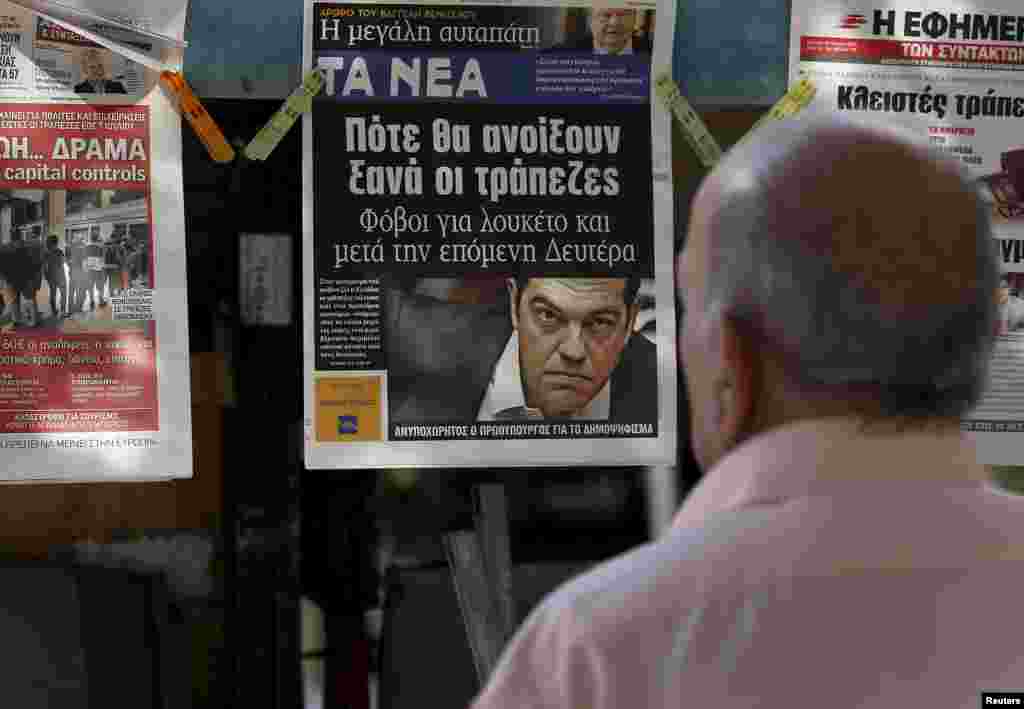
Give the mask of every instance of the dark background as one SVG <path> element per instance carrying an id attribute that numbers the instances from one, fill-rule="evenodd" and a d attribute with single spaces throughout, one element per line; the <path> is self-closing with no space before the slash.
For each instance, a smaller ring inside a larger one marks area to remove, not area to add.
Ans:
<path id="1" fill-rule="evenodd" d="M 366 707 L 368 674 L 378 655 L 364 629 L 364 612 L 381 604 L 380 591 L 392 583 L 379 575 L 381 555 L 388 546 L 393 564 L 435 575 L 449 592 L 440 535 L 473 525 L 472 488 L 483 482 L 504 482 L 509 504 L 512 556 L 515 565 L 555 561 L 560 568 L 609 558 L 649 539 L 642 468 L 575 467 L 570 469 L 439 469 L 348 471 L 304 471 L 301 452 L 302 362 L 301 131 L 295 127 L 266 163 L 217 165 L 185 124 L 183 134 L 194 467 L 194 478 L 168 482 L 8 486 L 0 503 L 0 556 L 35 565 L 74 543 L 89 540 L 102 547 L 148 534 L 167 536 L 201 534 L 216 539 L 216 554 L 208 570 L 217 588 L 199 617 L 177 609 L 172 622 L 189 636 L 190 645 L 179 651 L 193 670 L 179 679 L 198 707 L 298 707 L 301 701 L 298 604 L 301 595 L 316 601 L 326 613 L 327 645 L 317 657 L 326 664 L 328 706 Z M 241 326 L 238 299 L 238 235 L 243 232 L 290 234 L 294 244 L 292 326 L 281 328 Z M 248 141 L 280 105 L 279 101 L 203 100 L 228 137 Z M 713 132 L 725 143 L 743 133 L 760 114 L 750 111 L 706 116 Z M 680 421 L 679 490 L 685 494 L 697 477 L 688 451 L 685 415 Z M 679 152 L 681 210 L 702 172 L 688 153 Z M 447 653 L 437 652 L 418 658 L 427 673 L 452 672 Z M 449 638 L 465 641 L 460 619 L 453 615 L 444 626 Z M 423 640 L 425 629 L 414 624 L 404 630 Z M 114 658 L 124 648 L 104 647 L 100 656 Z M 132 622 L 126 613 L 110 613 L 107 619 Z"/>
<path id="2" fill-rule="evenodd" d="M 301 130 L 298 124 L 264 164 L 215 165 L 186 125 L 184 129 L 190 342 L 193 353 L 224 351 L 237 385 L 237 406 L 224 408 L 224 532 L 227 538 L 226 569 L 230 613 L 226 631 L 227 653 L 236 656 L 226 686 L 233 687 L 234 700 L 268 707 L 268 695 L 277 696 L 285 707 L 297 689 L 296 638 L 286 633 L 299 592 L 320 602 L 327 615 L 329 638 L 328 673 L 340 683 L 328 692 L 345 693 L 345 675 L 362 645 L 362 614 L 375 603 L 380 583 L 373 559 L 382 533 L 397 541 L 396 555 L 409 563 L 428 565 L 444 562 L 441 533 L 473 526 L 472 489 L 476 483 L 505 482 L 508 497 L 514 563 L 604 559 L 647 541 L 648 523 L 640 468 L 506 469 L 419 470 L 413 486 L 396 486 L 391 471 L 304 471 L 301 460 L 302 358 Z M 248 231 L 293 234 L 293 326 L 286 328 L 242 328 L 238 318 L 237 234 Z M 250 139 L 278 107 L 278 102 L 210 101 L 206 105 L 229 138 Z M 687 489 L 696 475 L 684 445 L 680 487 Z M 356 219 L 340 202 L 324 205 L 334 220 Z M 649 130 L 646 146 L 632 171 L 649 170 Z M 650 180 L 623 181 L 649 191 Z M 342 139 L 340 130 L 330 140 Z"/>

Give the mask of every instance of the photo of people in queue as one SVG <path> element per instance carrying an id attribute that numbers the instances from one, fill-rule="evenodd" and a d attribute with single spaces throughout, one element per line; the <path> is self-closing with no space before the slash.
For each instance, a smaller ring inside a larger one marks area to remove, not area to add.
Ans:
<path id="1" fill-rule="evenodd" d="M 115 321 L 112 316 L 111 299 L 130 289 L 148 289 L 152 287 L 150 263 L 150 230 L 146 196 L 142 192 L 123 190 L 0 190 L 0 328 L 69 331 L 138 328 L 139 321 Z"/>

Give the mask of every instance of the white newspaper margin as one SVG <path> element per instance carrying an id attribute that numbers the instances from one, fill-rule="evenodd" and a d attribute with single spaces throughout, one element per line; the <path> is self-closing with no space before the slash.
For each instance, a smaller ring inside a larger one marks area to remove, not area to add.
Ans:
<path id="1" fill-rule="evenodd" d="M 188 340 L 185 233 L 182 158 L 181 117 L 165 92 L 154 85 L 146 96 L 135 104 L 150 106 L 150 206 L 155 285 L 154 302 L 156 332 L 158 432 L 17 434 L 2 434 L 0 440 L 87 440 L 110 441 L 151 438 L 156 445 L 146 448 L 0 448 L 0 459 L 3 463 L 0 482 L 95 482 L 156 480 L 193 477 L 190 363 Z"/>

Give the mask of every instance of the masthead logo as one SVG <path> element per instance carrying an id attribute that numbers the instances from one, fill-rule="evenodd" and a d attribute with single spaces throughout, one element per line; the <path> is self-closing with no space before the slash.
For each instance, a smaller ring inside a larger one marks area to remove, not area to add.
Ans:
<path id="1" fill-rule="evenodd" d="M 357 416 L 347 415 L 342 415 L 337 418 L 338 424 L 338 435 L 348 435 L 357 434 L 359 431 L 359 424 Z"/>
<path id="2" fill-rule="evenodd" d="M 842 17 L 838 26 L 841 29 L 858 29 L 867 23 L 867 20 L 865 16 L 860 14 L 849 14 Z"/>

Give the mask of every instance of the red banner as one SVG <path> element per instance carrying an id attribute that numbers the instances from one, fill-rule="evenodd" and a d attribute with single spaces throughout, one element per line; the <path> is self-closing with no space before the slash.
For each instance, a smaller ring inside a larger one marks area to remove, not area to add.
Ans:
<path id="1" fill-rule="evenodd" d="M 979 68 L 997 67 L 1001 69 L 1024 68 L 1024 47 L 1013 45 L 872 39 L 806 36 L 801 38 L 801 61 L 827 61 L 876 64 L 902 64 L 945 66 L 975 66 Z"/>
<path id="2" fill-rule="evenodd" d="M 149 108 L 142 106 L 95 106 L 79 104 L 7 104 L 0 104 L 0 294 L 4 300 L 0 318 L 0 433 L 84 433 L 158 431 L 156 337 L 152 308 L 153 284 Z"/>
<path id="3" fill-rule="evenodd" d="M 62 336 L 13 332 L 0 337 L 0 432 L 60 432 L 141 431 L 157 429 L 154 340 L 141 334 Z"/>
<path id="4" fill-rule="evenodd" d="M 0 189 L 34 188 L 55 189 L 116 189 L 139 190 L 147 187 L 150 170 L 149 149 L 149 112 L 145 106 L 85 106 L 81 104 L 0 104 Z"/>

